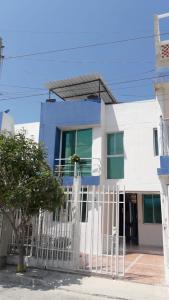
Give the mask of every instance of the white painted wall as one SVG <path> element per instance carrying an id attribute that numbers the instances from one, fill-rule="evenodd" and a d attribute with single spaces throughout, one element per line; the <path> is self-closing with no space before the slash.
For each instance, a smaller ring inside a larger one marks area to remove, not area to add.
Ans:
<path id="1" fill-rule="evenodd" d="M 169 125 L 169 103 L 168 99 L 169 91 L 169 84 L 168 79 L 161 82 L 156 83 L 155 85 L 156 97 L 161 109 L 161 124 L 160 129 L 161 135 L 160 139 L 161 143 L 161 155 L 168 156 L 169 154 L 169 129 L 168 131 Z M 164 256 L 165 274 L 166 282 L 169 286 L 169 176 L 160 176 L 161 184 L 161 204 L 162 212 L 163 234 L 163 242 Z"/>
<path id="2" fill-rule="evenodd" d="M 139 101 L 128 103 L 122 103 L 114 105 L 109 105 L 105 106 L 102 112 L 102 120 L 105 124 L 101 127 L 104 128 L 103 133 L 105 141 L 102 145 L 103 158 L 102 161 L 103 168 L 102 183 L 111 187 L 115 184 L 117 184 L 122 187 L 125 186 L 125 190 L 129 192 L 140 192 L 144 193 L 149 192 L 160 192 L 160 182 L 157 173 L 157 169 L 160 165 L 159 156 L 154 156 L 154 150 L 153 129 L 158 128 L 161 112 L 158 102 L 154 100 L 148 100 L 144 101 Z M 123 130 L 124 134 L 124 179 L 114 180 L 107 180 L 107 151 L 106 134 Z M 158 224 L 143 224 L 143 218 L 142 195 L 138 193 L 138 223 L 139 245 L 162 247 L 162 225 Z"/>
<path id="3" fill-rule="evenodd" d="M 17 124 L 15 126 L 15 132 L 18 132 L 24 130 L 25 132 L 26 137 L 29 138 L 33 139 L 36 142 L 40 141 L 39 140 L 39 130 L 40 124 L 39 122 L 35 122 L 33 123 Z"/>
<path id="4" fill-rule="evenodd" d="M 160 109 L 158 103 L 154 100 L 148 100 L 144 101 L 140 101 L 106 106 L 105 111 L 106 116 L 105 119 L 105 134 L 120 131 L 124 131 L 124 152 L 125 150 L 124 159 L 124 179 L 116 180 L 107 180 L 106 170 L 104 176 L 106 184 L 112 185 L 117 183 L 121 186 L 125 186 L 127 191 L 160 191 L 160 182 L 157 175 L 157 169 L 159 166 L 159 157 L 154 155 L 153 128 L 157 128 L 159 123 Z M 105 142 L 103 152 L 104 150 L 104 159 L 102 164 L 107 165 L 106 157 L 107 151 Z"/>
<path id="5" fill-rule="evenodd" d="M 93 127 L 92 130 L 92 159 L 93 157 L 92 164 L 92 175 L 94 176 L 98 176 L 100 175 L 101 167 L 101 131 L 100 127 Z"/>

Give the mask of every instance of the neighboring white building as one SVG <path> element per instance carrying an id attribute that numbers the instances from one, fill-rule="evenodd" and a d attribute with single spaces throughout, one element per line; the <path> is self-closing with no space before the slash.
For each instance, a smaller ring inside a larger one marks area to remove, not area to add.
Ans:
<path id="1" fill-rule="evenodd" d="M 0 131 L 2 132 L 6 131 L 7 132 L 14 132 L 14 121 L 11 115 L 7 112 L 0 112 Z"/>
<path id="2" fill-rule="evenodd" d="M 16 132 L 21 132 L 23 131 L 28 139 L 29 138 L 30 138 L 37 142 L 39 141 L 39 122 L 35 122 L 31 123 L 17 124 L 15 124 L 15 132 L 18 133 Z"/>

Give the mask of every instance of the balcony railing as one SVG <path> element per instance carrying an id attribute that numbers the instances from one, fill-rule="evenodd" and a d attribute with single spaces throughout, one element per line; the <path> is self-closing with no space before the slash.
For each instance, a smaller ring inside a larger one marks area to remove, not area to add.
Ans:
<path id="1" fill-rule="evenodd" d="M 80 176 L 99 176 L 101 172 L 101 163 L 100 158 L 80 158 L 80 162 L 71 163 L 71 159 L 67 158 L 61 158 L 59 159 L 55 159 L 55 163 L 54 172 L 57 177 L 71 176 L 72 177 L 79 175 Z"/>

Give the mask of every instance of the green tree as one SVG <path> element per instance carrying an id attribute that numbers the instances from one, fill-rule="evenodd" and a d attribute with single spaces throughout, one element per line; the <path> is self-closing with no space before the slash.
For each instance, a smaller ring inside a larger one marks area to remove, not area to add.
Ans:
<path id="1" fill-rule="evenodd" d="M 27 226 L 33 216 L 37 216 L 39 214 L 39 210 L 44 211 L 53 211 L 64 202 L 64 191 L 52 173 L 47 163 L 45 154 L 42 146 L 36 143 L 32 140 L 26 138 L 23 132 L 14 135 L 6 134 L 0 134 L 0 210 L 5 214 L 11 225 L 14 231 L 19 254 L 17 270 L 21 272 L 25 269 L 24 262 L 24 237 Z M 18 210 L 20 214 L 20 220 L 17 226 L 15 220 Z"/>

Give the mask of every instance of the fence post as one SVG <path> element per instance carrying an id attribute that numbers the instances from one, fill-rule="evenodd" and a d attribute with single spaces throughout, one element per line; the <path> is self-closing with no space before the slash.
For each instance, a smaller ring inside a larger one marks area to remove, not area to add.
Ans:
<path id="1" fill-rule="evenodd" d="M 117 185 L 116 187 L 116 254 L 115 252 L 116 260 L 116 274 L 114 275 L 118 276 L 119 272 L 119 189 Z"/>
<path id="2" fill-rule="evenodd" d="M 73 241 L 72 245 L 73 255 L 73 267 L 76 269 L 80 268 L 79 267 L 80 245 L 80 229 L 81 231 L 80 224 L 80 204 L 81 186 L 81 177 L 77 175 L 77 176 L 74 177 L 73 188 L 73 215 L 72 222 L 73 228 Z"/>

